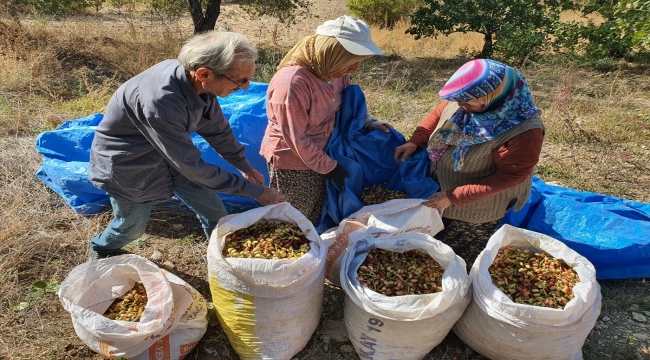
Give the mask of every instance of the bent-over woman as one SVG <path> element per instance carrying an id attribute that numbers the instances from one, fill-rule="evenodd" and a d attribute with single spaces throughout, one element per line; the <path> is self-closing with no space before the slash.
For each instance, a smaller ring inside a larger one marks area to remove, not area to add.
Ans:
<path id="1" fill-rule="evenodd" d="M 318 27 L 315 34 L 305 37 L 290 50 L 279 64 L 278 70 L 271 80 L 267 92 L 267 114 L 269 120 L 261 146 L 260 154 L 267 160 L 270 177 L 270 186 L 276 188 L 288 199 L 290 203 L 314 223 L 320 218 L 326 193 L 326 179 L 330 180 L 341 187 L 345 186 L 345 178 L 350 175 L 334 160 L 325 153 L 326 146 L 335 126 L 336 114 L 341 105 L 341 93 L 350 83 L 349 74 L 356 71 L 362 61 L 374 55 L 382 55 L 381 51 L 372 40 L 370 30 L 363 21 L 349 16 L 342 16 L 337 19 L 327 21 Z M 366 128 L 388 130 L 388 125 L 381 123 L 369 115 L 366 119 Z"/>
<path id="2" fill-rule="evenodd" d="M 499 226 L 503 217 L 510 208 L 520 210 L 527 201 L 531 188 L 534 168 L 538 162 L 544 137 L 544 125 L 540 116 L 541 112 L 534 104 L 529 86 L 520 71 L 494 60 L 478 59 L 466 63 L 455 72 L 439 93 L 443 101 L 423 119 L 408 141 L 395 149 L 395 161 L 402 161 L 419 148 L 426 148 L 432 163 L 430 174 L 440 185 L 440 191 L 429 197 L 425 205 L 440 210 L 445 228 L 435 237 L 448 245 L 465 260 L 469 268 Z"/>

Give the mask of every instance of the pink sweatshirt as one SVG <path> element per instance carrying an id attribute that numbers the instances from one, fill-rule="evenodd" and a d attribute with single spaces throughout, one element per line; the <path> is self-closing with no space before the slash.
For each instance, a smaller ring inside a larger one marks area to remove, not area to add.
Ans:
<path id="1" fill-rule="evenodd" d="M 335 116 L 341 105 L 341 93 L 344 88 L 349 85 L 349 77 L 336 78 L 328 82 L 321 79 L 308 70 L 300 66 L 289 66 L 281 69 L 275 74 L 269 84 L 267 92 L 267 115 L 269 120 L 261 146 L 260 153 L 268 162 L 272 161 L 274 167 L 280 169 L 303 170 L 310 169 L 322 174 L 332 171 L 338 163 L 328 156 L 324 151 L 335 125 Z"/>

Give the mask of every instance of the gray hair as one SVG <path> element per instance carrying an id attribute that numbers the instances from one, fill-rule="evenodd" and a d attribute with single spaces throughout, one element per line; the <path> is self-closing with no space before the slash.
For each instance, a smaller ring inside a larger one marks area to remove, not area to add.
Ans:
<path id="1" fill-rule="evenodd" d="M 237 33 L 229 32 L 211 31 L 195 35 L 185 42 L 180 51 L 177 59 L 186 70 L 193 71 L 201 67 L 209 68 L 218 74 L 225 74 L 235 65 L 243 63 L 254 63 L 258 57 L 258 52 L 255 46 L 243 35 Z"/>

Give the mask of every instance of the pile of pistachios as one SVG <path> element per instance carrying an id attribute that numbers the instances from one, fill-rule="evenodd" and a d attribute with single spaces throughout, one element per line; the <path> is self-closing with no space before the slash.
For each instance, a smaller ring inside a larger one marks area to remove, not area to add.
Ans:
<path id="1" fill-rule="evenodd" d="M 226 236 L 225 243 L 222 253 L 224 257 L 241 258 L 282 259 L 297 259 L 310 251 L 310 242 L 302 231 L 297 225 L 283 222 L 275 221 L 262 220 L 246 228 L 240 229 Z"/>
<path id="2" fill-rule="evenodd" d="M 580 280 L 576 272 L 561 259 L 553 258 L 544 252 L 534 253 L 529 250 L 521 250 L 515 247 L 508 246 L 499 250 L 498 254 L 489 269 L 493 284 L 499 288 L 503 293 L 516 303 L 561 309 L 574 297 L 573 288 Z"/>
<path id="3" fill-rule="evenodd" d="M 442 277 L 445 269 L 427 253 L 417 250 L 413 250 L 399 253 L 374 247 L 368 254 L 357 272 L 357 279 L 363 285 L 374 291 L 387 296 L 420 295 L 433 293 L 442 291 Z"/>
<path id="4" fill-rule="evenodd" d="M 378 184 L 363 188 L 360 200 L 364 206 L 365 206 L 383 203 L 395 199 L 404 199 L 409 198 L 405 192 L 396 190 L 391 190 L 387 188 L 385 183 L 383 184 Z"/>
<path id="5" fill-rule="evenodd" d="M 119 298 L 115 299 L 103 315 L 108 318 L 114 320 L 121 320 L 126 321 L 139 322 L 148 300 L 147 294 L 144 286 L 141 282 L 136 282 L 133 288 Z"/>

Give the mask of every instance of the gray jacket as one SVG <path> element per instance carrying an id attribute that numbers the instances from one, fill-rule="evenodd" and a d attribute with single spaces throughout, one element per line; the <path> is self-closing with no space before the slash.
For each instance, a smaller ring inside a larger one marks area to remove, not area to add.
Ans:
<path id="1" fill-rule="evenodd" d="M 182 66 L 175 60 L 167 60 L 157 64 L 129 80 L 118 89 L 108 104 L 104 117 L 97 128 L 91 149 L 89 174 L 91 182 L 97 187 L 117 196 L 133 202 L 139 203 L 169 199 L 173 194 L 172 177 L 181 175 L 197 185 L 220 192 L 258 198 L 265 188 L 202 160 L 200 151 L 192 142 L 190 134 L 196 131 L 226 160 L 239 170 L 245 173 L 253 168 L 244 155 L 245 147 L 236 140 L 215 96 L 211 94 L 198 95 L 191 85 Z"/>

